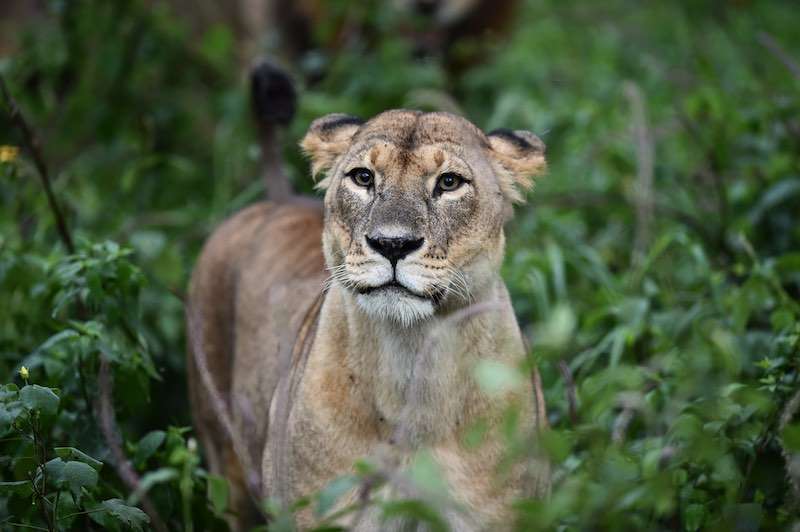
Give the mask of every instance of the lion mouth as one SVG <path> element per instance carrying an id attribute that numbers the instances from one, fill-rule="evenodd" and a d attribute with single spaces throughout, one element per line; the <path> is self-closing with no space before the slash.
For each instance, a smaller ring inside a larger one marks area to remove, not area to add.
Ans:
<path id="1" fill-rule="evenodd" d="M 429 299 L 429 297 L 417 293 L 395 280 L 381 285 L 364 287 L 358 289 L 358 292 L 362 294 L 370 294 L 383 291 L 392 292 L 390 291 L 402 292 L 423 299 Z"/>
<path id="2" fill-rule="evenodd" d="M 416 292 L 396 280 L 392 280 L 392 281 L 376 286 L 361 287 L 357 289 L 357 293 L 365 295 L 379 293 L 390 293 L 394 292 L 400 294 L 431 302 L 437 305 L 441 299 L 438 293 L 427 295 Z"/>

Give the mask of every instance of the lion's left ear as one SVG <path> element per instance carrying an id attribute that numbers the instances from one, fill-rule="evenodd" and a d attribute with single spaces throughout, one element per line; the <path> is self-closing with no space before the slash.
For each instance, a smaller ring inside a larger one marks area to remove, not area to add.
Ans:
<path id="1" fill-rule="evenodd" d="M 356 132 L 363 123 L 362 119 L 345 114 L 335 113 L 324 116 L 313 121 L 300 145 L 304 152 L 310 157 L 312 165 L 311 171 L 314 178 L 321 172 L 325 172 L 331 168 L 337 158 L 347 150 Z"/>
<path id="2" fill-rule="evenodd" d="M 486 134 L 489 141 L 491 161 L 500 180 L 501 190 L 508 200 L 514 203 L 520 203 L 524 201 L 524 192 L 533 186 L 533 177 L 543 174 L 546 170 L 545 145 L 538 136 L 530 132 L 521 130 L 498 129 Z"/>

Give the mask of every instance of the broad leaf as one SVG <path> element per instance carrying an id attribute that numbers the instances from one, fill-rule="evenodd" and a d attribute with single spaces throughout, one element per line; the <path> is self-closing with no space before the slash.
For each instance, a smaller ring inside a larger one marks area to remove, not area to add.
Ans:
<path id="1" fill-rule="evenodd" d="M 20 399 L 27 408 L 39 410 L 46 415 L 54 415 L 57 411 L 59 404 L 59 397 L 54 393 L 52 389 L 33 384 L 24 386 L 20 391 Z"/>

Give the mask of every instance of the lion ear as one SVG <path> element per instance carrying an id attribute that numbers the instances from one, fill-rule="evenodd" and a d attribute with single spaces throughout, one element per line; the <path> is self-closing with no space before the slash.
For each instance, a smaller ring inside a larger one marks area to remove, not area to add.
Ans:
<path id="1" fill-rule="evenodd" d="M 319 173 L 329 170 L 339 156 L 347 150 L 353 137 L 364 121 L 356 117 L 336 112 L 317 119 L 312 122 L 308 131 L 300 143 L 301 149 L 311 158 L 311 165 L 312 177 L 316 178 Z"/>
<path id="2" fill-rule="evenodd" d="M 533 177 L 543 174 L 546 170 L 545 145 L 539 137 L 528 131 L 520 130 L 498 129 L 486 134 L 489 141 L 491 159 L 500 181 L 501 190 L 508 200 L 514 203 L 520 203 L 524 201 L 524 192 L 531 188 L 533 184 Z"/>

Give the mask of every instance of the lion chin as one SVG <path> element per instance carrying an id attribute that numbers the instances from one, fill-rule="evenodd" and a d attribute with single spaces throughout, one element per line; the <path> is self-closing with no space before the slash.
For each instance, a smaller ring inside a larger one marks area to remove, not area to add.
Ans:
<path id="1" fill-rule="evenodd" d="M 435 310 L 433 302 L 429 299 L 417 296 L 401 288 L 388 287 L 368 293 L 364 293 L 356 295 L 356 301 L 362 311 L 372 318 L 390 322 L 405 328 L 410 327 L 433 316 Z"/>

